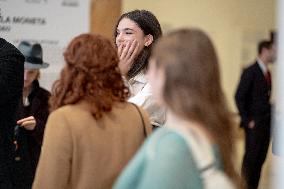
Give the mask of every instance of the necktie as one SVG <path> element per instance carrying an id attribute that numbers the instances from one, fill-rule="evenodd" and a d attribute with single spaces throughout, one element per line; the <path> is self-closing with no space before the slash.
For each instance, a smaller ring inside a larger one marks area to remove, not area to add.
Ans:
<path id="1" fill-rule="evenodd" d="M 271 86 L 271 75 L 269 70 L 268 69 L 265 75 L 265 78 L 268 85 Z"/>

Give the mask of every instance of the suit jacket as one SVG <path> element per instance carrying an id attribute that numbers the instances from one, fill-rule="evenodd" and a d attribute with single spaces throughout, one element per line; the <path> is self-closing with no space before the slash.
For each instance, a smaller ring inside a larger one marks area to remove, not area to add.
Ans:
<path id="1" fill-rule="evenodd" d="M 237 90 L 235 97 L 236 104 L 240 114 L 241 118 L 241 127 L 247 127 L 249 121 L 254 120 L 258 123 L 260 121 L 264 119 L 266 120 L 270 120 L 271 112 L 270 96 L 271 94 L 271 85 L 268 84 L 262 71 L 260 67 L 256 61 L 255 63 L 250 66 L 243 71 Z"/>
<path id="2" fill-rule="evenodd" d="M 146 137 L 144 130 L 148 134 L 152 131 L 149 119 L 145 111 L 140 110 L 145 122 L 145 127 L 143 126 L 141 118 L 136 108 L 131 103 L 116 103 L 110 112 L 104 113 L 103 117 L 98 120 L 95 119 L 90 112 L 90 105 L 83 101 L 74 105 L 67 105 L 60 108 L 51 113 L 48 119 L 44 135 L 43 145 L 33 187 L 35 189 L 49 189 L 64 188 L 73 189 L 77 188 L 88 189 L 110 189 L 123 168 L 134 155 Z"/>
<path id="3" fill-rule="evenodd" d="M 24 56 L 18 51 L 16 47 L 4 40 L 5 39 L 0 38 L 0 188 L 4 188 L 7 189 L 12 188 L 11 174 L 11 167 L 13 162 L 14 154 L 13 135 L 14 131 L 14 127 L 16 124 L 16 112 L 21 99 L 23 86 L 24 62 Z"/>

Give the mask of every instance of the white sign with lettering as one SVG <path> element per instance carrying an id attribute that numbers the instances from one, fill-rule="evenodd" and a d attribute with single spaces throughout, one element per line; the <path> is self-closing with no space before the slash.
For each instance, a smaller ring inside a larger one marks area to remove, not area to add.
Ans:
<path id="1" fill-rule="evenodd" d="M 41 70 L 41 75 L 40 82 L 43 87 L 50 90 L 53 82 L 57 79 L 60 71 L 64 64 L 63 55 L 64 48 L 65 48 L 72 38 L 82 33 L 89 32 L 90 0 L 0 0 L 0 37 L 3 38 L 17 46 L 21 41 L 26 40 L 32 43 L 40 43 L 43 48 L 43 60 L 51 65 L 47 68 Z"/>

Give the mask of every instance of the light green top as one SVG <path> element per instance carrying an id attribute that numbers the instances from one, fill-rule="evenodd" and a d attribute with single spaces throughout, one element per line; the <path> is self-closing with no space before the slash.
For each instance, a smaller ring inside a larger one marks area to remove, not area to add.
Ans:
<path id="1" fill-rule="evenodd" d="M 114 186 L 115 189 L 202 189 L 203 185 L 201 175 L 193 158 L 192 153 L 183 137 L 177 133 L 166 127 L 159 129 L 150 136 L 140 150 L 124 170 L 117 181 Z M 213 149 L 216 157 L 217 148 L 216 150 L 214 145 Z M 217 166 L 220 167 L 220 163 L 217 157 Z"/>

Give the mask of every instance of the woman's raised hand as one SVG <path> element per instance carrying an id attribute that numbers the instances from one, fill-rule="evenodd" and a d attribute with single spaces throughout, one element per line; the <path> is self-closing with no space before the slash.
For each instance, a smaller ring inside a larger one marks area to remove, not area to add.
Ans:
<path id="1" fill-rule="evenodd" d="M 137 40 L 132 40 L 134 41 L 129 41 L 125 43 L 127 44 L 120 44 L 118 47 L 118 55 L 120 60 L 119 63 L 119 67 L 122 75 L 127 75 L 128 71 L 129 71 L 134 63 L 135 58 L 136 58 L 139 52 L 138 53 L 139 48 L 139 44 Z"/>

